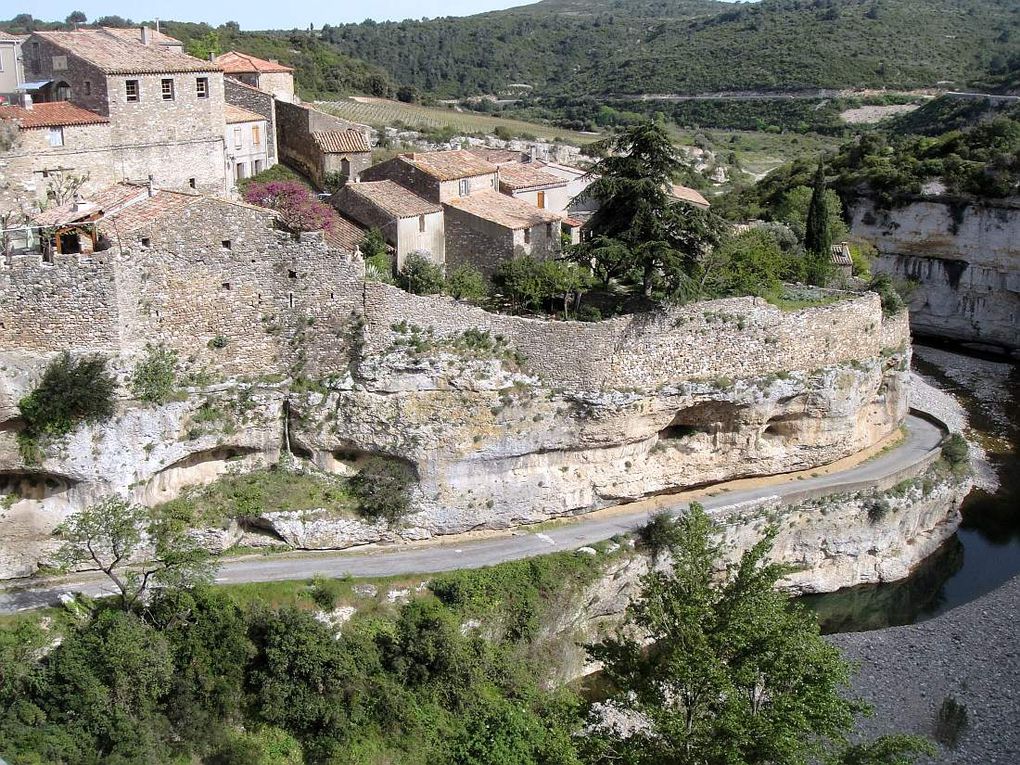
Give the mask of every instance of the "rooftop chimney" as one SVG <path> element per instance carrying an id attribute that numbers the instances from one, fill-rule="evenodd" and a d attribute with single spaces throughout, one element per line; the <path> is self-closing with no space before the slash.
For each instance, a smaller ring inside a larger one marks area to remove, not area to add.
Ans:
<path id="1" fill-rule="evenodd" d="M 216 58 L 216 54 L 214 52 L 210 51 L 208 55 L 208 58 L 210 62 L 215 62 Z"/>
<path id="2" fill-rule="evenodd" d="M 153 173 L 148 175 L 147 187 L 148 195 L 151 199 L 155 194 L 155 190 L 154 179 Z"/>
<path id="3" fill-rule="evenodd" d="M 275 64 L 279 64 L 279 60 L 274 58 L 269 58 L 271 59 L 268 59 L 270 63 Z"/>
<path id="4" fill-rule="evenodd" d="M 148 27 L 143 25 L 140 30 L 141 32 L 141 40 L 142 44 L 148 46 L 151 41 L 151 32 Z"/>
<path id="5" fill-rule="evenodd" d="M 31 111 L 33 108 L 33 99 L 30 93 L 23 93 L 18 95 L 19 105 L 25 109 Z"/>

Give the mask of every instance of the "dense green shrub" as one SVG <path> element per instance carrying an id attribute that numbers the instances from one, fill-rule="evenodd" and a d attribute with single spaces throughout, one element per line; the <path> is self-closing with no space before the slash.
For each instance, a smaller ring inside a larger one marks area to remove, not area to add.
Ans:
<path id="1" fill-rule="evenodd" d="M 869 285 L 869 289 L 879 294 L 881 300 L 882 312 L 884 316 L 889 317 L 893 316 L 901 312 L 906 307 L 902 298 L 896 288 L 891 278 L 888 274 L 880 273 L 873 278 Z"/>
<path id="2" fill-rule="evenodd" d="M 941 451 L 942 456 L 954 467 L 967 464 L 969 457 L 969 446 L 965 438 L 959 433 L 952 433 L 945 441 L 942 446 Z"/>
<path id="3" fill-rule="evenodd" d="M 462 265 L 452 270 L 446 279 L 445 292 L 456 299 L 474 303 L 481 303 L 486 299 L 489 289 L 489 284 L 480 271 L 470 265 Z"/>
<path id="4" fill-rule="evenodd" d="M 313 602 L 325 611 L 329 611 L 335 608 L 343 588 L 341 581 L 321 576 L 315 576 L 312 582 L 309 594 Z"/>
<path id="5" fill-rule="evenodd" d="M 639 546 L 650 553 L 654 559 L 658 557 L 676 543 L 679 538 L 680 530 L 675 518 L 668 512 L 663 510 L 656 513 L 651 518 L 637 533 L 637 541 Z M 693 503 L 692 507 L 702 507 L 697 503 Z"/>
<path id="6" fill-rule="evenodd" d="M 48 365 L 39 383 L 33 391 L 19 401 L 18 406 L 25 427 L 19 435 L 19 444 L 27 461 L 35 461 L 39 455 L 40 442 L 48 437 L 58 438 L 70 433 L 83 423 L 104 421 L 112 417 L 115 407 L 116 380 L 106 370 L 107 359 L 98 355 L 73 359 L 67 351 Z"/>
<path id="7" fill-rule="evenodd" d="M 438 294 L 443 290 L 445 282 L 442 267 L 422 255 L 416 254 L 410 254 L 406 258 L 397 278 L 398 285 L 409 292 L 420 295 Z"/>
<path id="8" fill-rule="evenodd" d="M 399 460 L 383 457 L 371 457 L 366 461 L 357 474 L 348 481 L 350 493 L 358 500 L 358 513 L 371 520 L 383 519 L 391 524 L 396 524 L 405 516 L 410 507 L 410 489 L 415 481 L 414 471 L 411 466 Z"/>
<path id="9" fill-rule="evenodd" d="M 175 391 L 178 357 L 176 351 L 164 347 L 147 344 L 145 348 L 146 356 L 135 366 L 131 378 L 131 389 L 135 396 L 141 400 L 156 404 L 164 404 L 171 399 Z"/>
<path id="10" fill-rule="evenodd" d="M 882 520 L 891 511 L 891 505 L 887 499 L 879 497 L 869 500 L 866 504 L 866 508 L 869 520 L 873 524 Z"/>

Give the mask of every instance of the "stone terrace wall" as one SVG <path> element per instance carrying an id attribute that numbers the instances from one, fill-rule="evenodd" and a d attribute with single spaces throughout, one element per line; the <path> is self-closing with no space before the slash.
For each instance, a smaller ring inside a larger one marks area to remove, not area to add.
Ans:
<path id="1" fill-rule="evenodd" d="M 667 313 L 630 316 L 597 323 L 547 321 L 493 314 L 448 300 L 413 296 L 383 284 L 366 284 L 366 353 L 383 353 L 398 339 L 391 326 L 401 321 L 433 330 L 440 336 L 453 336 L 473 326 L 501 336 L 526 359 L 525 368 L 543 379 L 548 385 L 577 390 L 624 389 L 653 390 L 683 381 L 721 377 L 754 377 L 785 370 L 809 370 L 879 355 L 884 348 L 897 347 L 909 340 L 909 331 L 902 317 L 883 323 L 878 295 L 870 293 L 816 308 L 786 312 L 758 298 L 735 298 L 692 304 Z"/>
<path id="2" fill-rule="evenodd" d="M 84 348 L 114 352 L 120 345 L 115 268 L 111 258 L 102 256 L 54 255 L 54 263 L 44 263 L 39 254 L 14 255 L 7 260 L 0 256 L 0 348 L 40 351 L 57 351 Z"/>

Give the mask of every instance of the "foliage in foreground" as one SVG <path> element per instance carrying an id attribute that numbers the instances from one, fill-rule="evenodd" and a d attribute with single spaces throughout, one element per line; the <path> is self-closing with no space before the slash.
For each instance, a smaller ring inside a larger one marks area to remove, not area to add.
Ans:
<path id="1" fill-rule="evenodd" d="M 657 517 L 646 535 L 668 548 L 672 567 L 655 569 L 643 577 L 640 596 L 628 606 L 626 622 L 617 634 L 587 648 L 591 659 L 603 662 L 605 677 L 617 690 L 610 703 L 629 716 L 634 728 L 626 733 L 612 723 L 599 722 L 585 744 L 590 760 L 635 763 L 799 763 L 846 755 L 846 737 L 863 705 L 846 697 L 851 670 L 836 648 L 822 639 L 814 616 L 775 588 L 785 569 L 768 561 L 776 529 L 772 529 L 720 577 L 721 551 L 710 518 L 696 502 L 671 530 L 667 518 Z M 903 739 L 886 743 L 905 753 L 925 751 L 920 740 Z"/>
<path id="2" fill-rule="evenodd" d="M 642 717 L 646 725 L 628 738 L 601 727 L 584 736 L 588 706 L 568 690 L 548 691 L 538 685 L 550 668 L 528 650 L 565 589 L 582 587 L 598 574 L 599 564 L 590 557 L 567 553 L 436 577 L 432 591 L 390 611 L 359 614 L 339 632 L 293 605 L 273 610 L 258 602 L 242 605 L 226 593 L 183 579 L 142 599 L 103 601 L 67 620 L 59 642 L 32 622 L 0 630 L 0 754 L 14 765 L 108 765 L 192 762 L 278 765 L 360 763 L 483 765 L 579 765 L 609 762 L 773 765 L 802 763 L 813 752 L 832 765 L 907 765 L 924 746 L 911 737 L 890 737 L 845 748 L 841 739 L 859 705 L 838 695 L 848 678 L 848 667 L 818 635 L 817 625 L 773 589 L 779 569 L 766 563 L 770 537 L 757 544 L 721 583 L 715 576 L 720 562 L 708 518 L 695 506 L 684 521 L 660 535 L 675 568 L 646 575 L 641 596 L 630 609 L 628 625 L 658 640 L 649 652 L 626 630 L 591 648 L 621 692 L 615 700 Z M 306 595 L 322 608 L 335 606 L 339 589 L 318 578 Z M 483 639 L 491 630 L 464 628 L 466 618 L 499 619 L 506 628 L 498 638 Z"/>

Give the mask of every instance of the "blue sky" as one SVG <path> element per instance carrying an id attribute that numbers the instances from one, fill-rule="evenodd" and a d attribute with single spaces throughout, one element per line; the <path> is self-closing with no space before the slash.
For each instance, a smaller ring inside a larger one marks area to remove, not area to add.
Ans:
<path id="1" fill-rule="evenodd" d="M 527 4 L 528 0 L 372 0 L 368 3 L 357 0 L 292 0 L 288 3 L 277 0 L 249 0 L 245 2 L 211 3 L 207 0 L 146 0 L 141 2 L 126 0 L 16 0 L 8 5 L 0 17 L 7 18 L 23 12 L 44 20 L 62 20 L 74 10 L 81 10 L 91 19 L 106 15 L 116 15 L 137 20 L 158 18 L 206 22 L 217 25 L 229 20 L 237 21 L 243 29 L 290 28 L 306 28 L 310 22 L 318 27 L 325 23 L 359 22 L 369 18 L 377 20 L 399 20 L 410 18 L 463 15 Z"/>

